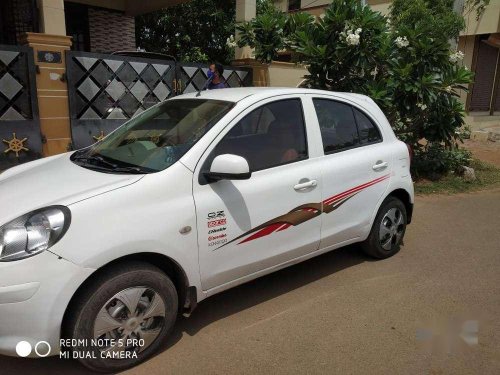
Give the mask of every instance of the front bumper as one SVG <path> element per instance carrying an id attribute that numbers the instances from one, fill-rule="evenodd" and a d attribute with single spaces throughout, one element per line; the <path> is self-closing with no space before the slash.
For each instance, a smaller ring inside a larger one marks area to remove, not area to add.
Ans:
<path id="1" fill-rule="evenodd" d="M 34 350 L 37 343 L 41 341 L 47 342 L 51 348 L 49 355 L 57 355 L 60 349 L 59 342 L 61 325 L 65 311 L 72 297 L 78 288 L 94 270 L 78 266 L 46 250 L 45 252 L 23 260 L 11 262 L 0 262 L 0 354 L 16 356 L 16 345 L 21 341 L 27 341 Z M 39 357 L 33 349 L 29 357 Z"/>

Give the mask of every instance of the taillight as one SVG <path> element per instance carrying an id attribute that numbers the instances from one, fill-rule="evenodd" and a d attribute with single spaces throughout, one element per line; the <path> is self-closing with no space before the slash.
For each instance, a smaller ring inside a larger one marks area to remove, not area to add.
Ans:
<path id="1" fill-rule="evenodd" d="M 408 149 L 409 154 L 409 158 L 410 164 L 410 166 L 414 155 L 413 147 L 409 144 L 406 144 Z"/>

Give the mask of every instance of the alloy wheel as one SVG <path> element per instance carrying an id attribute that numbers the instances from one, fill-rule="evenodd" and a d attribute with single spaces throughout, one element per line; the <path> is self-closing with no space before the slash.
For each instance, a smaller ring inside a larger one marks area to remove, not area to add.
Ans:
<path id="1" fill-rule="evenodd" d="M 389 251 L 396 245 L 401 241 L 405 226 L 404 217 L 400 209 L 396 208 L 391 208 L 383 217 L 380 225 L 379 234 L 380 245 L 381 245 L 383 249 Z"/>
<path id="2" fill-rule="evenodd" d="M 152 344 L 160 334 L 165 322 L 165 304 L 162 298 L 157 292 L 150 288 L 144 287 L 132 287 L 119 292 L 106 302 L 97 315 L 94 324 L 94 338 L 99 344 L 99 349 L 103 352 L 114 352 L 133 351 L 139 353 L 143 351 Z"/>

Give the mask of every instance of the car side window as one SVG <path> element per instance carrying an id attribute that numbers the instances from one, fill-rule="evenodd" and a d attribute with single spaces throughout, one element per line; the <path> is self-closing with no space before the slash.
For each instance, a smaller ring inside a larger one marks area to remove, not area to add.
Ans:
<path id="1" fill-rule="evenodd" d="M 351 106 L 343 103 L 327 99 L 321 99 L 315 98 L 313 101 L 320 126 L 324 150 L 325 154 L 336 152 L 355 147 L 360 146 L 360 141 L 353 110 Z"/>
<path id="2" fill-rule="evenodd" d="M 382 137 L 380 132 L 378 128 L 370 118 L 361 111 L 355 108 L 354 109 L 355 116 L 357 124 L 360 139 L 360 143 L 363 145 L 375 143 L 382 141 Z"/>
<path id="3" fill-rule="evenodd" d="M 248 114 L 233 127 L 224 137 L 214 149 L 203 166 L 203 170 L 209 170 L 211 163 L 216 156 L 223 154 L 232 154 L 244 157 L 248 162 L 252 172 L 302 160 L 308 157 L 306 137 L 306 132 L 301 100 L 297 98 L 282 100 L 266 104 Z"/>

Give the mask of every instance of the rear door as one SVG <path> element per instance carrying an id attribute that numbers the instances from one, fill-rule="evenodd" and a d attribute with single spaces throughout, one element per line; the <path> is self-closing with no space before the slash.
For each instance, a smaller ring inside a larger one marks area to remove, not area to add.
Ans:
<path id="1" fill-rule="evenodd" d="M 321 159 L 316 157 L 313 143 L 308 141 L 310 134 L 306 129 L 301 96 L 285 96 L 260 102 L 244 112 L 220 134 L 201 159 L 194 174 L 193 189 L 197 215 L 200 269 L 203 289 L 208 290 L 245 277 L 317 250 L 319 246 L 321 217 Z M 253 175 L 247 180 L 226 180 L 210 183 L 204 180 L 202 171 L 209 170 L 212 160 L 220 154 L 234 154 L 247 158 Z"/>
<path id="2" fill-rule="evenodd" d="M 368 112 L 352 103 L 331 97 L 311 96 L 315 110 L 323 144 L 322 173 L 323 185 L 322 194 L 323 208 L 321 242 L 320 247 L 325 248 L 335 246 L 351 240 L 360 238 L 368 233 L 371 219 L 373 213 L 388 187 L 392 166 L 392 153 L 383 140 L 382 133 L 379 126 Z"/>

